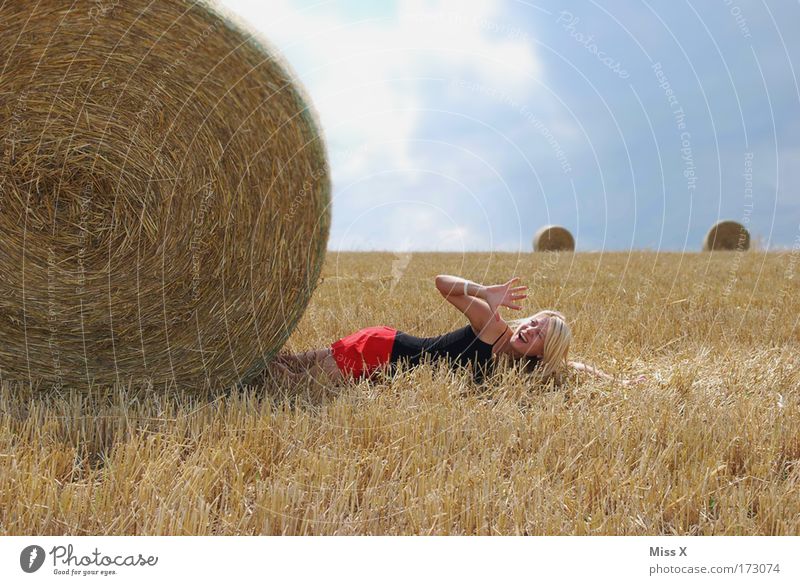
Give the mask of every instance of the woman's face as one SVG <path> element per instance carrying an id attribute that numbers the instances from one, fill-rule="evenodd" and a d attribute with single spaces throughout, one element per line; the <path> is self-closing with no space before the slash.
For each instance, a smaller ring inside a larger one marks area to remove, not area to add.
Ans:
<path id="1" fill-rule="evenodd" d="M 538 316 L 530 319 L 523 323 L 512 336 L 510 340 L 512 347 L 521 353 L 530 356 L 542 357 L 543 353 L 545 337 L 549 323 L 550 316 Z"/>

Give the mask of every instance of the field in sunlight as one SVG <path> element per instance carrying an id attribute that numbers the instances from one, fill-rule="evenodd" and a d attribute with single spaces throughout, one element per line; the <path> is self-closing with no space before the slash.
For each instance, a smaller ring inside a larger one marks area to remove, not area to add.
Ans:
<path id="1" fill-rule="evenodd" d="M 650 380 L 636 387 L 576 376 L 559 388 L 544 387 L 510 370 L 478 388 L 467 375 L 428 365 L 401 372 L 394 378 L 335 387 L 313 378 L 299 388 L 277 382 L 201 396 L 155 389 L 111 388 L 88 394 L 49 392 L 3 381 L 0 391 L 0 534 L 800 534 L 800 429 L 798 332 L 797 252 L 695 254 L 645 252 L 556 254 L 328 253 L 320 284 L 285 350 L 298 351 L 324 346 L 362 327 L 384 324 L 418 335 L 434 335 L 462 326 L 467 320 L 437 292 L 432 279 L 441 272 L 495 285 L 518 275 L 530 288 L 524 311 L 502 310 L 508 319 L 552 307 L 566 313 L 575 337 L 570 356 L 619 375 L 646 373 Z"/>

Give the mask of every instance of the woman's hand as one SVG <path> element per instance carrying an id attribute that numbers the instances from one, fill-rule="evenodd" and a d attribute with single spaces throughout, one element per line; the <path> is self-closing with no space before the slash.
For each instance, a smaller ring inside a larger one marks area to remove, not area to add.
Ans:
<path id="1" fill-rule="evenodd" d="M 642 374 L 632 379 L 625 379 L 620 382 L 624 386 L 630 386 L 641 383 L 647 380 L 647 375 Z"/>
<path id="2" fill-rule="evenodd" d="M 526 298 L 528 294 L 521 292 L 527 290 L 527 286 L 520 286 L 512 287 L 512 284 L 520 280 L 519 277 L 515 277 L 504 284 L 484 287 L 484 297 L 492 312 L 496 321 L 500 321 L 500 316 L 498 310 L 500 306 L 503 306 L 517 310 L 522 308 L 513 302 Z"/>

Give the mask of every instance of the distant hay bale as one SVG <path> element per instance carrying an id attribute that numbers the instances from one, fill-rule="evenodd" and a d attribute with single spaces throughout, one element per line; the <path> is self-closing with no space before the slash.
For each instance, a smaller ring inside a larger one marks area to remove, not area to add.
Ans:
<path id="1" fill-rule="evenodd" d="M 703 244 L 703 251 L 720 250 L 735 250 L 744 251 L 749 249 L 750 245 L 750 235 L 747 229 L 741 224 L 735 221 L 725 220 L 717 223 L 709 230 L 705 237 Z"/>
<path id="2" fill-rule="evenodd" d="M 535 251 L 573 251 L 575 248 L 575 242 L 573 237 L 567 229 L 556 225 L 549 225 L 543 227 L 537 231 L 534 237 L 533 244 Z"/>
<path id="3" fill-rule="evenodd" d="M 183 388 L 220 387 L 251 379 L 283 345 L 305 309 L 321 270 L 330 227 L 330 179 L 324 144 L 305 94 L 274 50 L 252 36 L 241 24 L 206 4 L 179 0 L 134 0 L 76 5 L 56 0 L 6 2 L 0 5 L 0 45 L 5 48 L 0 84 L 0 371 L 2 378 L 85 387 L 91 383 L 174 383 Z"/>

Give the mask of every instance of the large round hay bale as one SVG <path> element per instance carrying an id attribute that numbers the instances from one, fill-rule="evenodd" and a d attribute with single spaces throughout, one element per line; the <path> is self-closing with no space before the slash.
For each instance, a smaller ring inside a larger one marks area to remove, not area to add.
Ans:
<path id="1" fill-rule="evenodd" d="M 533 240 L 533 246 L 535 251 L 573 251 L 575 248 L 575 241 L 572 235 L 566 228 L 555 225 L 548 225 L 539 229 L 536 233 Z"/>
<path id="2" fill-rule="evenodd" d="M 175 383 L 181 387 L 224 386 L 251 379 L 285 342 L 305 308 L 318 279 L 329 233 L 330 182 L 325 149 L 316 119 L 293 75 L 272 49 L 231 18 L 202 3 L 174 0 L 84 3 L 44 0 L 0 3 L 0 46 L 4 47 L 0 77 L 0 364 L 2 377 L 84 387 L 91 383 Z"/>
<path id="3" fill-rule="evenodd" d="M 741 224 L 735 221 L 727 220 L 719 222 L 712 226 L 704 238 L 703 247 L 703 251 L 720 250 L 735 250 L 744 251 L 749 249 L 750 243 L 750 235 L 747 229 Z"/>

